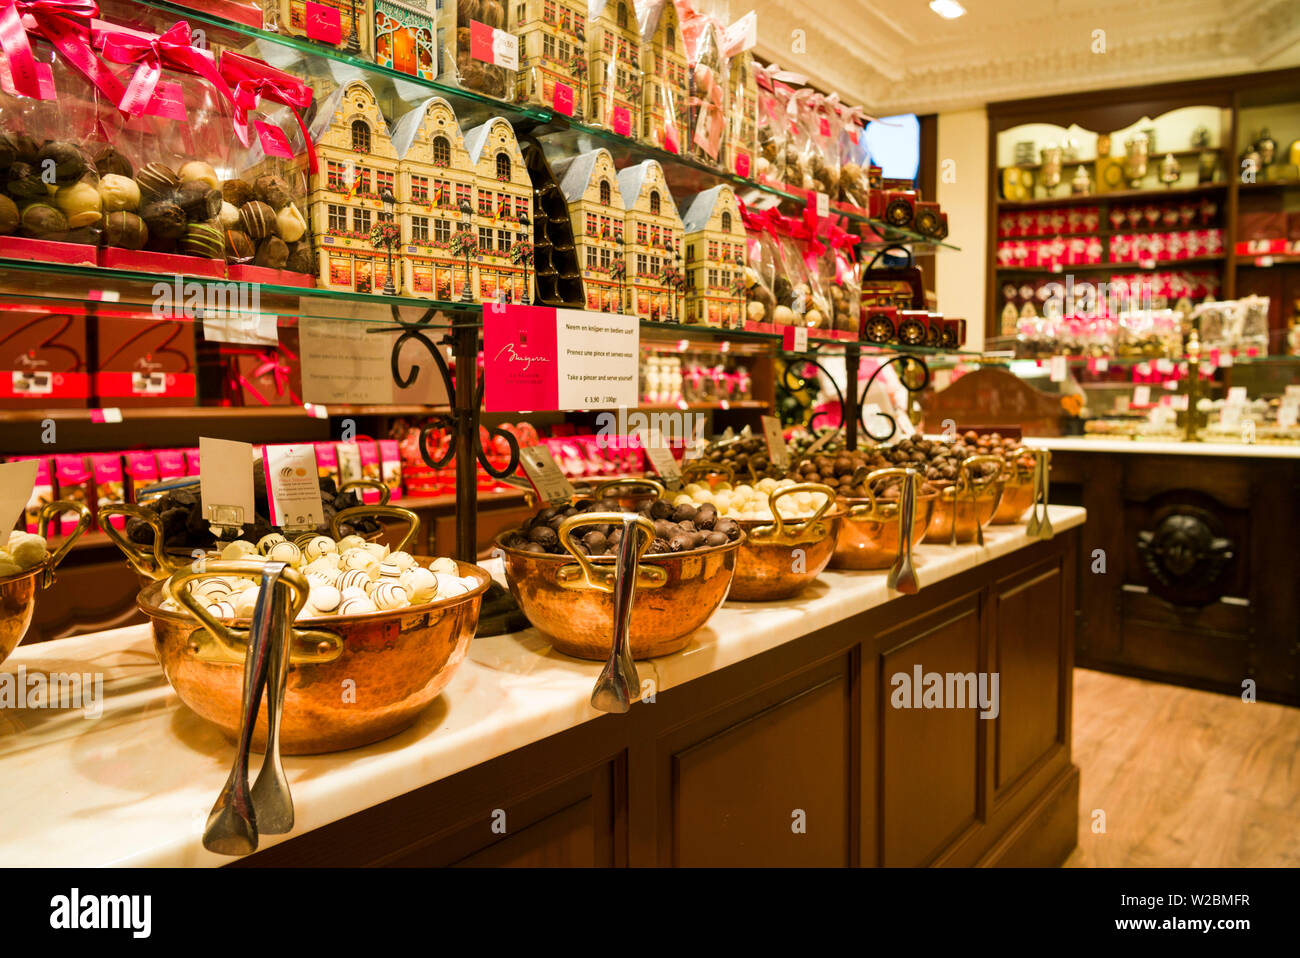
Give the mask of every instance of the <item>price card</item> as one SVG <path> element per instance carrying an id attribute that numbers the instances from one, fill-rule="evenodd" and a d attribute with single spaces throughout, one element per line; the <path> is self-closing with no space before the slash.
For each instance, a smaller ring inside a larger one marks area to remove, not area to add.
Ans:
<path id="1" fill-rule="evenodd" d="M 1167 375 L 1173 371 L 1174 367 L 1172 361 L 1167 358 L 1161 358 L 1156 360 L 1156 371 L 1163 375 Z"/>
<path id="2" fill-rule="evenodd" d="M 756 13 L 752 10 L 727 27 L 723 34 L 722 47 L 724 55 L 729 58 L 754 47 L 757 41 Z"/>
<path id="3" fill-rule="evenodd" d="M 829 430 L 812 444 L 807 450 L 805 455 L 810 456 L 818 452 L 833 440 L 840 436 L 839 430 Z"/>
<path id="4" fill-rule="evenodd" d="M 648 434 L 638 430 L 642 446 L 651 465 L 657 474 L 662 478 L 669 489 L 676 489 L 681 487 L 681 470 L 671 451 L 666 446 L 657 430 L 653 430 Z"/>
<path id="5" fill-rule="evenodd" d="M 203 516 L 211 523 L 223 526 L 236 527 L 253 521 L 254 511 L 253 446 L 248 443 L 204 437 L 200 437 L 200 490 Z"/>
<path id="6" fill-rule="evenodd" d="M 274 346 L 278 344 L 278 316 L 273 314 L 242 314 L 226 315 L 203 315 L 202 324 L 204 339 L 210 341 L 248 345 L 265 345 Z"/>
<path id="7" fill-rule="evenodd" d="M 1235 428 L 1241 423 L 1243 407 L 1237 404 L 1225 404 L 1222 408 L 1220 414 L 1220 422 L 1222 426 L 1229 428 Z"/>
<path id="8" fill-rule="evenodd" d="M 1108 359 L 1099 357 L 1095 361 L 1095 371 L 1099 373 L 1103 373 L 1108 371 Z"/>
<path id="9" fill-rule="evenodd" d="M 785 469 L 789 464 L 789 455 L 782 431 L 779 418 L 771 416 L 761 416 L 762 424 L 771 462 L 779 469 Z"/>
<path id="10" fill-rule="evenodd" d="M 318 419 L 329 419 L 328 407 L 324 405 L 311 403 L 304 403 L 303 407 L 309 416 Z"/>
<path id="11" fill-rule="evenodd" d="M 10 534 L 32 496 L 37 474 L 38 462 L 37 458 L 5 463 L 0 463 L 0 545 L 7 543 Z"/>
<path id="12" fill-rule="evenodd" d="M 1293 399 L 1298 402 L 1300 402 L 1300 385 L 1296 384 L 1285 385 L 1284 394 L 1284 399 L 1289 400 Z"/>
<path id="13" fill-rule="evenodd" d="M 574 488 L 562 472 L 545 445 L 529 446 L 521 450 L 520 460 L 528 479 L 541 498 L 549 505 L 554 505 L 572 500 L 575 494 Z"/>
<path id="14" fill-rule="evenodd" d="M 1246 386 L 1233 386 L 1228 389 L 1226 398 L 1226 402 L 1230 404 L 1245 404 L 1248 400 L 1248 391 Z"/>
<path id="15" fill-rule="evenodd" d="M 1219 357 L 1217 364 L 1220 368 L 1227 368 L 1233 366 L 1235 361 L 1235 355 L 1230 351 L 1223 351 Z"/>
<path id="16" fill-rule="evenodd" d="M 557 80 L 554 85 L 552 100 L 553 109 L 565 116 L 572 116 L 574 112 L 574 88 Z"/>
<path id="17" fill-rule="evenodd" d="M 615 133 L 624 136 L 629 136 L 631 133 L 631 116 L 628 107 L 616 106 L 612 109 L 611 119 L 612 127 Z"/>
<path id="18" fill-rule="evenodd" d="M 1065 355 L 1055 355 L 1050 358 L 1049 369 L 1049 377 L 1050 381 L 1059 383 L 1066 381 L 1067 375 L 1067 364 Z"/>
<path id="19" fill-rule="evenodd" d="M 183 88 L 179 82 L 163 80 L 159 80 L 149 101 L 145 106 L 144 114 L 186 123 L 188 117 L 184 99 Z"/>
<path id="20" fill-rule="evenodd" d="M 122 423 L 122 413 L 120 408 L 116 407 L 103 407 L 105 408 L 95 409 L 90 411 L 91 417 L 91 421 L 97 423 Z"/>
<path id="21" fill-rule="evenodd" d="M 1148 385 L 1139 385 L 1134 388 L 1133 395 L 1130 405 L 1135 406 L 1146 406 L 1150 404 L 1151 396 L 1151 387 Z"/>
<path id="22" fill-rule="evenodd" d="M 294 152 L 284 132 L 280 127 L 258 120 L 253 124 L 258 136 L 261 147 L 268 157 L 278 157 L 293 160 Z"/>
<path id="23" fill-rule="evenodd" d="M 1178 411 L 1187 411 L 1189 407 L 1189 395 L 1185 394 L 1177 394 L 1170 397 L 1170 405 L 1173 410 Z"/>
<path id="24" fill-rule="evenodd" d="M 318 468 L 312 443 L 299 444 L 269 445 L 264 448 L 264 465 L 268 502 L 273 523 L 285 529 L 314 529 L 324 523 Z"/>
<path id="25" fill-rule="evenodd" d="M 504 30 L 497 29 L 478 21 L 470 20 L 470 54 L 473 58 L 513 71 L 518 69 L 518 37 Z"/>
<path id="26" fill-rule="evenodd" d="M 802 353 L 807 351 L 808 345 L 808 326 L 795 326 L 785 327 L 783 333 L 783 347 L 786 351 Z"/>

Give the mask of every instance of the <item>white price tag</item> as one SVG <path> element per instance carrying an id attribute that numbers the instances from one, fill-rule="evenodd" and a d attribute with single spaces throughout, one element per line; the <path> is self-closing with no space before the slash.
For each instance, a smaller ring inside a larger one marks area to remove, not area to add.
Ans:
<path id="1" fill-rule="evenodd" d="M 830 202 L 828 194 L 817 191 L 815 203 L 816 212 L 819 217 L 829 216 Z"/>
<path id="2" fill-rule="evenodd" d="M 663 443 L 662 438 L 657 431 L 645 432 L 639 431 L 642 446 L 652 467 L 670 489 L 675 489 L 681 487 L 681 471 L 678 463 L 671 451 Z"/>
<path id="3" fill-rule="evenodd" d="M 328 409 L 325 405 L 310 403 L 304 403 L 303 406 L 308 415 L 316 419 L 328 419 Z"/>
<path id="4" fill-rule="evenodd" d="M 574 488 L 557 465 L 548 448 L 544 445 L 525 447 L 521 452 L 520 459 L 526 475 L 541 498 L 549 505 L 570 501 L 574 496 Z"/>
<path id="5" fill-rule="evenodd" d="M 1096 372 L 1100 373 L 1108 371 L 1108 365 L 1109 367 L 1108 359 L 1104 358 L 1097 358 L 1094 367 Z"/>
<path id="6" fill-rule="evenodd" d="M 1137 365 L 1136 368 L 1137 373 L 1142 376 L 1149 376 L 1151 372 L 1151 368 L 1149 363 L 1144 362 Z"/>
<path id="7" fill-rule="evenodd" d="M 789 463 L 789 454 L 782 431 L 779 418 L 771 416 L 761 416 L 762 424 L 771 462 L 779 469 L 785 469 Z"/>
<path id="8" fill-rule="evenodd" d="M 807 351 L 808 343 L 808 326 L 797 325 L 785 328 L 783 336 L 783 348 L 788 352 L 802 353 Z"/>
<path id="9" fill-rule="evenodd" d="M 202 327 L 205 340 L 235 344 L 273 346 L 278 344 L 278 316 L 273 314 L 228 314 L 223 311 L 215 315 L 202 315 Z"/>
<path id="10" fill-rule="evenodd" d="M 1189 407 L 1189 395 L 1185 394 L 1177 394 L 1170 397 L 1170 405 L 1173 410 L 1178 411 L 1187 411 Z"/>
<path id="11" fill-rule="evenodd" d="M 1295 427 L 1300 419 L 1300 402 L 1296 402 L 1287 400 L 1282 403 L 1279 408 L 1277 423 L 1279 427 L 1286 428 Z"/>
<path id="12" fill-rule="evenodd" d="M 1145 406 L 1150 404 L 1151 394 L 1151 387 L 1148 385 L 1139 385 L 1134 388 L 1133 395 L 1131 402 L 1131 406 Z"/>
<path id="13" fill-rule="evenodd" d="M 1223 427 L 1230 428 L 1235 428 L 1241 423 L 1243 407 L 1237 404 L 1227 404 L 1222 407 L 1220 414 L 1220 422 Z"/>
<path id="14" fill-rule="evenodd" d="M 1230 351 L 1224 351 L 1220 353 L 1218 364 L 1219 368 L 1227 368 L 1233 366 L 1235 361 L 1234 356 Z"/>
<path id="15" fill-rule="evenodd" d="M 37 474 L 38 461 L 33 459 L 4 463 L 0 463 L 0 546 L 5 544 L 32 496 Z"/>
<path id="16" fill-rule="evenodd" d="M 501 29 L 495 29 L 493 35 L 493 48 L 494 64 L 511 71 L 517 71 L 519 67 L 518 42 L 518 37 L 513 34 Z"/>
<path id="17" fill-rule="evenodd" d="M 264 465 L 272 522 L 285 529 L 306 530 L 315 528 L 324 523 L 318 468 L 313 444 L 267 445 L 264 450 Z"/>
<path id="18" fill-rule="evenodd" d="M 121 409 L 117 407 L 105 407 L 99 410 L 100 421 L 104 423 L 121 423 L 123 420 Z"/>
<path id="19" fill-rule="evenodd" d="M 211 523 L 223 526 L 235 527 L 254 522 L 254 507 L 253 446 L 248 443 L 204 437 L 200 437 L 200 490 L 203 515 Z"/>
<path id="20" fill-rule="evenodd" d="M 1050 360 L 1049 369 L 1049 375 L 1050 381 L 1060 383 L 1066 381 L 1067 375 L 1067 363 L 1065 355 L 1053 355 Z"/>
<path id="21" fill-rule="evenodd" d="M 1157 372 L 1163 375 L 1167 375 L 1173 371 L 1174 367 L 1173 363 L 1167 358 L 1161 358 L 1156 360 L 1156 368 Z"/>
<path id="22" fill-rule="evenodd" d="M 1300 384 L 1291 384 L 1285 386 L 1284 393 L 1284 399 L 1288 400 L 1293 399 L 1300 403 Z"/>
<path id="23" fill-rule="evenodd" d="M 724 57 L 730 58 L 755 46 L 757 41 L 756 13 L 752 10 L 727 27 L 724 32 L 721 46 Z"/>

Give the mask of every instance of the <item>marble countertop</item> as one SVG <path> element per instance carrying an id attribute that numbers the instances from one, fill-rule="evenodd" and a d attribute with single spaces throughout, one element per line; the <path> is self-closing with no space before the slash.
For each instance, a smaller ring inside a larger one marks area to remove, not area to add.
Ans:
<path id="1" fill-rule="evenodd" d="M 89 718 L 80 709 L 0 708 L 0 775 L 6 783 L 5 813 L 0 819 L 0 866 L 212 866 L 231 861 L 202 848 L 200 833 L 229 771 L 234 748 L 216 729 L 184 707 L 164 679 L 153 652 L 150 626 L 141 625 L 18 648 L 0 671 L 102 673 L 102 716 Z M 602 663 L 573 659 L 553 650 L 543 635 L 532 628 L 509 635 L 477 639 L 448 687 L 412 728 L 390 739 L 348 752 L 283 759 L 295 801 L 297 824 L 290 836 L 262 836 L 263 849 L 600 716 L 588 702 Z M 892 600 L 898 595 L 885 587 L 885 572 L 827 572 L 797 599 L 775 604 L 727 603 L 680 653 L 638 663 L 641 679 L 652 679 L 662 692 Z M 922 588 L 1030 544 L 1022 525 L 986 529 L 986 546 L 921 546 L 915 554 Z M 1086 513 L 1077 507 L 1051 506 L 1051 519 L 1058 533 L 1083 524 Z"/>
<path id="2" fill-rule="evenodd" d="M 1073 436 L 1069 437 L 1026 437 L 1024 441 L 1027 446 L 1065 451 L 1106 452 L 1252 458 L 1275 458 L 1300 459 L 1300 444 L 1266 443 L 1251 444 L 1230 442 L 1188 442 L 1165 440 L 1117 438 L 1091 438 Z"/>

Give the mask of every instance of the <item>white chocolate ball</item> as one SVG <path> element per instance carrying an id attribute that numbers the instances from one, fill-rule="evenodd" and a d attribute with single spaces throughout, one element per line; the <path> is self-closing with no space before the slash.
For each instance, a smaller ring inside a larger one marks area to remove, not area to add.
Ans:
<path id="1" fill-rule="evenodd" d="M 459 576 L 459 568 L 455 560 L 445 557 L 441 557 L 433 560 L 429 566 L 430 571 L 439 574 L 445 574 L 455 576 Z"/>

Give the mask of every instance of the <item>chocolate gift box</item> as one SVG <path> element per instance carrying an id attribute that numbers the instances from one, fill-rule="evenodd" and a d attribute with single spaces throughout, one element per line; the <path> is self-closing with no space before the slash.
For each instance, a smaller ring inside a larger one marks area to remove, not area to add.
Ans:
<path id="1" fill-rule="evenodd" d="M 125 475 L 122 456 L 118 453 L 93 454 L 89 457 L 91 473 L 94 481 L 97 510 L 107 504 L 121 502 L 125 500 Z M 125 525 L 125 516 L 114 516 L 111 523 L 120 529 Z"/>
<path id="2" fill-rule="evenodd" d="M 196 392 L 194 323 L 183 319 L 113 319 L 98 321 L 94 358 L 93 389 L 100 406 L 131 407 L 194 405 Z"/>
<path id="3" fill-rule="evenodd" d="M 52 458 L 53 471 L 58 499 L 86 504 L 88 508 L 94 501 L 94 483 L 87 457 L 82 455 L 59 455 Z M 70 511 L 60 514 L 59 523 L 60 531 L 66 535 L 76 527 L 79 519 L 78 513 Z"/>
<path id="4" fill-rule="evenodd" d="M 0 408 L 79 408 L 88 406 L 91 382 L 87 359 L 87 324 L 84 315 L 20 310 L 6 313 L 0 332 Z"/>

